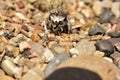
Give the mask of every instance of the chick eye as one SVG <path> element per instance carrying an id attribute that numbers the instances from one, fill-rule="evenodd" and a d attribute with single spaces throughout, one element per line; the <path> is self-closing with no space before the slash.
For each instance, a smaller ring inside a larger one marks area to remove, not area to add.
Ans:
<path id="1" fill-rule="evenodd" d="M 61 21 L 60 20 L 59 25 L 62 25 L 63 23 L 63 21 Z"/>

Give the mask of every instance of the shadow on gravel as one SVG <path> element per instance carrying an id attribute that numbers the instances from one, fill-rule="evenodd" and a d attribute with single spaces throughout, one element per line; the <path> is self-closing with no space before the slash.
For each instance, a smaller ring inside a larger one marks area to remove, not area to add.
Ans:
<path id="1" fill-rule="evenodd" d="M 44 80 L 102 80 L 102 79 L 97 73 L 84 69 L 78 68 L 74 68 L 69 67 L 65 68 L 59 69 L 55 71 Z"/>

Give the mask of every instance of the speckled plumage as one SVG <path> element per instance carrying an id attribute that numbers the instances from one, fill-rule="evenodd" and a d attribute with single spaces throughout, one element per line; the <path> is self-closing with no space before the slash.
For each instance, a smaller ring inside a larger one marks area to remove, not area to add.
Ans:
<path id="1" fill-rule="evenodd" d="M 49 15 L 49 16 L 44 23 L 44 27 L 45 31 L 49 30 L 54 33 L 54 34 L 59 35 L 62 33 L 70 33 L 71 31 L 71 27 L 69 23 L 68 22 L 67 15 L 62 9 L 58 8 L 59 9 L 52 10 Z"/>

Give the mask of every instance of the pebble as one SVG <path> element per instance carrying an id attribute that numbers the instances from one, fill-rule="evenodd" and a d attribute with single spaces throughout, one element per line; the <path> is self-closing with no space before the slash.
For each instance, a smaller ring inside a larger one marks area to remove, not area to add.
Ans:
<path id="1" fill-rule="evenodd" d="M 27 19 L 25 17 L 22 13 L 17 12 L 16 11 L 15 16 L 19 18 L 17 19 L 23 20 Z"/>
<path id="2" fill-rule="evenodd" d="M 52 35 L 48 34 L 50 35 L 46 34 L 42 33 L 44 34 L 40 34 L 40 36 L 42 39 L 47 41 L 48 39 L 49 41 L 49 37 L 52 41 L 52 37 L 54 40 L 55 35 Z"/>
<path id="3" fill-rule="evenodd" d="M 94 35 L 98 35 L 105 34 L 106 31 L 101 27 L 97 24 L 95 24 L 95 25 L 91 27 L 88 31 L 88 34 L 92 36 Z"/>
<path id="4" fill-rule="evenodd" d="M 33 16 L 33 17 L 36 23 L 37 22 L 38 24 L 38 22 L 42 22 L 44 19 L 44 15 L 42 13 L 38 13 Z"/>
<path id="5" fill-rule="evenodd" d="M 113 25 L 119 22 L 120 19 L 118 18 L 114 18 L 112 19 L 111 19 L 110 23 Z"/>
<path id="6" fill-rule="evenodd" d="M 18 1 L 17 3 L 16 1 L 17 6 L 21 9 L 25 7 L 24 3 L 22 1 Z"/>
<path id="7" fill-rule="evenodd" d="M 113 63 L 113 60 L 111 58 L 107 57 L 103 57 L 103 59 L 108 61 L 112 63 Z"/>
<path id="8" fill-rule="evenodd" d="M 8 75 L 13 76 L 16 78 L 20 78 L 22 74 L 22 68 L 20 68 L 18 67 L 9 60 L 4 60 L 3 62 L 2 60 L 1 67 Z"/>
<path id="9" fill-rule="evenodd" d="M 114 51 L 114 47 L 110 41 L 106 40 L 102 40 L 98 41 L 95 43 L 96 49 L 100 51 L 105 52 L 105 56 L 110 56 Z"/>
<path id="10" fill-rule="evenodd" d="M 26 41 L 27 40 L 25 36 L 22 34 L 18 34 L 15 38 L 14 36 L 14 40 L 18 43 L 16 44 L 20 44 L 22 41 Z"/>
<path id="11" fill-rule="evenodd" d="M 14 48 L 14 46 L 10 45 L 6 45 L 6 49 L 9 51 L 12 51 Z"/>
<path id="12" fill-rule="evenodd" d="M 31 36 L 32 41 L 38 42 L 40 39 L 39 35 L 35 33 L 34 32 Z"/>
<path id="13" fill-rule="evenodd" d="M 9 40 L 8 43 L 9 45 L 18 46 L 15 40 L 13 39 L 15 38 L 13 38 Z"/>
<path id="14" fill-rule="evenodd" d="M 20 48 L 14 47 L 12 50 L 13 56 L 16 57 L 18 56 L 20 52 L 19 49 Z"/>
<path id="15" fill-rule="evenodd" d="M 120 26 L 119 28 L 120 24 L 120 19 L 116 24 L 115 31 L 120 31 Z"/>
<path id="16" fill-rule="evenodd" d="M 80 12 L 84 14 L 86 18 L 90 18 L 94 17 L 94 15 L 91 9 L 89 8 L 85 9 L 84 9 Z"/>
<path id="17" fill-rule="evenodd" d="M 6 75 L 5 74 L 5 73 L 1 68 L 0 70 L 0 76 Z"/>
<path id="18" fill-rule="evenodd" d="M 98 16 L 103 12 L 103 8 L 102 3 L 101 1 L 95 1 L 93 4 L 93 8 L 92 6 L 93 12 L 94 12 L 96 16 Z"/>
<path id="19" fill-rule="evenodd" d="M 90 3 L 94 0 L 85 0 L 82 2 L 86 3 Z"/>
<path id="20" fill-rule="evenodd" d="M 79 51 L 77 49 L 73 48 L 70 49 L 70 53 L 73 57 L 75 55 L 79 55 Z"/>
<path id="21" fill-rule="evenodd" d="M 22 52 L 26 49 L 30 49 L 31 47 L 27 41 L 24 41 L 19 44 L 20 52 Z"/>
<path id="22" fill-rule="evenodd" d="M 120 43 L 115 43 L 114 45 L 116 49 L 120 52 Z"/>
<path id="23" fill-rule="evenodd" d="M 5 55 L 9 57 L 13 57 L 13 53 L 11 51 L 7 51 L 6 50 Z"/>
<path id="24" fill-rule="evenodd" d="M 76 42 L 80 40 L 80 35 L 76 34 L 70 34 L 70 41 Z M 83 33 L 83 35 L 84 35 L 84 34 Z"/>
<path id="25" fill-rule="evenodd" d="M 97 23 L 95 20 L 91 20 L 89 21 L 80 28 L 85 31 L 89 28 Z"/>
<path id="26" fill-rule="evenodd" d="M 43 56 L 39 57 L 34 57 L 30 59 L 30 62 L 37 64 L 42 63 L 46 62 L 45 61 L 45 57 Z"/>
<path id="27" fill-rule="evenodd" d="M 61 54 L 57 55 L 54 59 L 51 60 L 46 67 L 45 72 L 45 77 L 49 76 L 56 68 L 57 66 L 66 60 L 70 58 L 70 55 L 66 53 Z"/>
<path id="28" fill-rule="evenodd" d="M 22 25 L 21 28 L 22 29 L 28 32 L 29 32 L 29 29 L 27 25 Z"/>
<path id="29" fill-rule="evenodd" d="M 113 13 L 109 10 L 105 10 L 104 12 L 99 15 L 99 22 L 102 23 L 108 23 L 112 17 L 113 15 Z"/>
<path id="30" fill-rule="evenodd" d="M 38 55 L 42 55 L 43 54 L 45 50 L 41 43 L 39 42 L 30 41 L 28 42 L 31 48 L 30 50 L 31 54 L 34 53 L 36 53 Z"/>
<path id="31" fill-rule="evenodd" d="M 105 53 L 100 51 L 96 51 L 94 54 L 94 56 L 98 57 L 102 57 L 106 54 Z"/>
<path id="32" fill-rule="evenodd" d="M 27 0 L 31 3 L 33 3 L 37 1 L 38 0 Z"/>
<path id="33" fill-rule="evenodd" d="M 21 53 L 23 57 L 28 58 L 31 53 L 30 54 L 30 49 L 26 49 Z"/>
<path id="34" fill-rule="evenodd" d="M 44 74 L 42 70 L 41 71 L 40 67 L 36 67 L 38 66 L 35 67 L 31 69 L 23 76 L 23 80 L 43 80 L 44 76 Z"/>
<path id="35" fill-rule="evenodd" d="M 15 79 L 9 76 L 5 75 L 1 76 L 0 75 L 0 80 L 15 80 Z"/>
<path id="36" fill-rule="evenodd" d="M 113 28 L 111 24 L 109 23 L 103 23 L 105 24 L 100 24 L 101 27 L 105 29 L 106 32 L 109 32 L 111 28 Z"/>
<path id="37" fill-rule="evenodd" d="M 25 64 L 22 69 L 22 73 L 24 74 L 28 72 L 29 69 L 28 68 Z"/>
<path id="38" fill-rule="evenodd" d="M 15 46 L 19 46 L 19 45 L 22 41 L 26 41 L 26 37 L 22 34 L 18 34 L 17 36 L 10 39 L 8 43 L 9 44 Z"/>
<path id="39" fill-rule="evenodd" d="M 114 32 L 109 32 L 108 35 L 113 38 L 119 38 L 120 36 L 120 32 L 116 31 L 112 31 Z"/>
<path id="40" fill-rule="evenodd" d="M 113 55 L 112 53 L 110 57 L 113 59 L 113 63 L 116 65 L 117 65 L 118 68 L 120 68 L 120 53 L 116 51 L 115 53 L 114 51 Z"/>
<path id="41" fill-rule="evenodd" d="M 17 57 L 18 56 L 20 52 L 19 53 L 19 48 L 17 47 L 15 47 L 11 45 L 7 45 L 6 47 L 7 51 L 10 51 L 14 57 Z"/>
<path id="42" fill-rule="evenodd" d="M 6 46 L 6 43 L 4 42 L 0 42 L 0 53 L 3 52 Z"/>
<path id="43" fill-rule="evenodd" d="M 14 38 L 14 36 L 13 32 L 9 30 L 5 30 L 4 32 L 4 36 L 8 39 L 11 39 L 13 36 Z"/>
<path id="44" fill-rule="evenodd" d="M 6 9 L 8 5 L 4 2 L 0 2 L 0 10 L 5 10 Z"/>
<path id="45" fill-rule="evenodd" d="M 113 3 L 112 0 L 102 0 L 104 1 L 100 1 L 102 2 L 102 6 L 105 8 L 110 9 L 111 8 Z"/>
<path id="46" fill-rule="evenodd" d="M 91 41 L 90 43 L 88 39 L 82 39 L 82 40 L 78 42 L 75 48 L 76 49 L 78 50 L 80 55 L 93 55 L 95 53 L 96 49 L 94 45 L 93 43 L 92 45 Z"/>
<path id="47" fill-rule="evenodd" d="M 44 51 L 43 55 L 45 58 L 45 62 L 47 62 L 51 61 L 54 57 L 54 54 L 50 51 L 52 50 L 46 49 L 45 48 L 45 53 Z"/>
<path id="48" fill-rule="evenodd" d="M 120 16 L 120 2 L 114 2 L 112 6 L 111 10 L 115 15 L 118 19 Z"/>
<path id="49" fill-rule="evenodd" d="M 51 50 L 55 55 L 59 54 L 66 53 L 65 48 L 62 46 L 58 44 L 53 44 L 50 49 L 51 49 Z"/>
<path id="50" fill-rule="evenodd" d="M 113 45 L 120 42 L 120 38 L 110 38 L 106 40 L 110 41 Z"/>
<path id="51" fill-rule="evenodd" d="M 57 69 L 49 76 L 44 80 L 70 80 L 68 79 L 73 80 L 80 80 L 78 79 L 85 80 L 89 80 L 87 79 L 92 80 L 119 80 L 120 78 L 120 72 L 119 72 L 120 70 L 113 64 L 108 61 L 102 59 L 98 57 L 92 56 L 77 56 L 79 57 L 72 58 L 65 61 L 57 67 Z"/>

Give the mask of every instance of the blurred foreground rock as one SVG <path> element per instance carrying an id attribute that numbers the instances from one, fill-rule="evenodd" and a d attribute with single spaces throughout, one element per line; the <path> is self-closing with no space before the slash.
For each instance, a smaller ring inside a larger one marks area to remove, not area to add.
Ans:
<path id="1" fill-rule="evenodd" d="M 72 58 L 64 62 L 60 65 L 57 68 L 52 74 L 45 79 L 46 80 L 81 80 L 79 79 L 84 80 L 89 80 L 87 79 L 92 80 L 119 80 L 120 78 L 120 70 L 113 64 L 109 62 L 98 57 L 90 56 L 77 56 L 79 57 Z"/>

